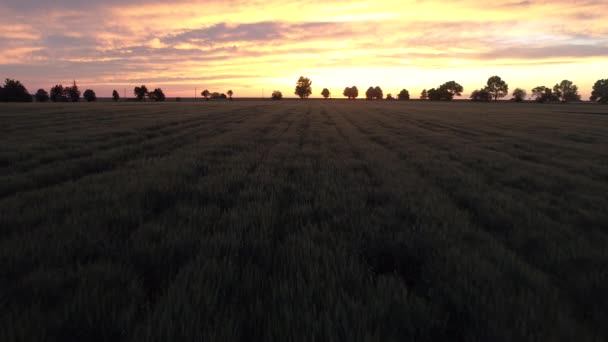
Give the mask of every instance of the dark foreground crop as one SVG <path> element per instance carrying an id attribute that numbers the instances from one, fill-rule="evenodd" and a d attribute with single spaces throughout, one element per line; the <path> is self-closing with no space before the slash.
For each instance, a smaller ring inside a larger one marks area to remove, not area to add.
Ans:
<path id="1" fill-rule="evenodd" d="M 0 341 L 597 341 L 608 340 L 608 122 L 604 106 L 568 105 L 308 101 L 269 102 L 149 104 L 1 105 L 0 112 Z"/>

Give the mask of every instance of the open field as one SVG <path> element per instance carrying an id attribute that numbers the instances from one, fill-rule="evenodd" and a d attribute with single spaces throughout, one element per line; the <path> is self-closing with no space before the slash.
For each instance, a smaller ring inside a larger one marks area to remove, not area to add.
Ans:
<path id="1" fill-rule="evenodd" d="M 218 102 L 0 105 L 0 341 L 515 341 L 608 341 L 608 173 L 608 107 L 588 104 L 554 105 L 502 103 L 461 103 L 336 101 Z"/>

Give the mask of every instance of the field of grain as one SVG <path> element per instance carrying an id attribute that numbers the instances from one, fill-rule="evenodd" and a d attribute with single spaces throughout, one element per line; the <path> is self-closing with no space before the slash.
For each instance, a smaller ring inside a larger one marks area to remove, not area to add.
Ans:
<path id="1" fill-rule="evenodd" d="M 588 104 L 442 103 L 418 102 L 310 101 L 57 104 L 0 105 L 0 341 L 608 341 L 608 153 L 608 107 Z"/>

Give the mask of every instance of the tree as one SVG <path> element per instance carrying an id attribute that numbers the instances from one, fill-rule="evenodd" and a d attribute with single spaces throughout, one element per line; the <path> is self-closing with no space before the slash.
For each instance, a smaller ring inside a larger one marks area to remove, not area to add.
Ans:
<path id="1" fill-rule="evenodd" d="M 423 89 L 420 95 L 420 99 L 424 100 L 428 99 L 428 97 L 427 90 L 425 89 Z"/>
<path id="2" fill-rule="evenodd" d="M 351 87 L 346 87 L 344 90 L 343 95 L 349 99 L 355 100 L 358 96 L 359 95 L 358 88 L 355 86 Z"/>
<path id="3" fill-rule="evenodd" d="M 230 100 L 232 100 L 233 92 L 232 90 L 228 90 L 227 93 L 228 96 Z"/>
<path id="4" fill-rule="evenodd" d="M 540 103 L 549 102 L 559 101 L 560 94 L 559 94 L 552 92 L 551 88 L 550 88 L 543 86 L 538 86 L 532 89 L 532 93 L 535 98 L 535 101 Z"/>
<path id="5" fill-rule="evenodd" d="M 439 89 L 441 97 L 440 99 L 443 100 L 452 100 L 454 96 L 461 96 L 462 90 L 463 92 L 463 88 L 461 85 L 454 81 L 449 81 L 440 86 Z"/>
<path id="6" fill-rule="evenodd" d="M 39 102 L 45 102 L 49 101 L 49 95 L 44 89 L 40 89 L 36 92 L 35 97 L 36 101 Z"/>
<path id="7" fill-rule="evenodd" d="M 390 92 L 388 95 L 387 93 L 386 100 L 394 100 L 394 98 Z"/>
<path id="8" fill-rule="evenodd" d="M 401 100 L 410 100 L 410 95 L 408 90 L 406 89 L 402 89 L 398 95 L 398 99 Z"/>
<path id="9" fill-rule="evenodd" d="M 526 91 L 520 88 L 516 88 L 513 92 L 512 94 L 513 98 L 512 100 L 513 100 L 516 102 L 521 102 L 525 99 L 527 95 Z"/>
<path id="10" fill-rule="evenodd" d="M 593 101 L 598 102 L 604 104 L 608 103 L 608 79 L 601 79 L 597 81 L 596 81 L 593 87 L 592 92 L 590 99 L 590 101 Z"/>
<path id="11" fill-rule="evenodd" d="M 6 78 L 4 87 L 0 87 L 0 102 L 31 102 L 33 101 L 32 97 L 29 93 L 26 88 L 20 81 Z"/>
<path id="12" fill-rule="evenodd" d="M 493 76 L 488 79 L 487 84 L 484 90 L 491 94 L 495 101 L 507 95 L 508 93 L 508 84 L 498 76 Z"/>
<path id="13" fill-rule="evenodd" d="M 62 85 L 56 85 L 50 89 L 50 98 L 52 102 L 67 102 L 68 100 L 65 94 L 65 90 Z"/>
<path id="14" fill-rule="evenodd" d="M 578 86 L 574 85 L 572 81 L 567 80 L 563 80 L 558 84 L 556 84 L 553 88 L 554 93 L 560 98 L 562 102 L 580 101 L 580 96 L 578 93 Z"/>
<path id="15" fill-rule="evenodd" d="M 80 98 L 81 94 L 77 85 L 75 81 L 74 81 L 72 86 L 64 88 L 64 93 L 68 100 L 72 102 L 78 102 Z"/>
<path id="16" fill-rule="evenodd" d="M 145 98 L 148 94 L 148 90 L 146 86 L 144 85 L 140 86 L 142 87 L 135 87 L 134 90 L 134 95 L 135 95 L 137 100 L 140 101 L 144 100 Z"/>
<path id="17" fill-rule="evenodd" d="M 210 99 L 208 98 L 210 94 L 210 93 L 206 88 L 205 90 L 201 92 L 201 94 L 205 99 L 207 101 Z"/>
<path id="18" fill-rule="evenodd" d="M 382 100 L 383 98 L 383 93 L 382 89 L 378 86 L 377 85 L 374 89 L 374 98 L 377 100 Z"/>
<path id="19" fill-rule="evenodd" d="M 272 98 L 274 100 L 281 100 L 283 96 L 282 97 L 282 92 L 278 90 L 274 90 L 276 91 L 273 91 L 271 99 Z"/>
<path id="20" fill-rule="evenodd" d="M 299 96 L 301 99 L 308 98 L 312 93 L 311 84 L 312 84 L 311 80 L 305 77 L 301 76 L 300 77 L 297 82 L 295 89 L 295 94 Z"/>
<path id="21" fill-rule="evenodd" d="M 325 99 L 329 98 L 330 94 L 330 91 L 326 88 L 324 88 L 321 93 L 321 94 Z"/>
<path id="22" fill-rule="evenodd" d="M 96 95 L 94 91 L 90 89 L 87 89 L 83 94 L 83 98 L 88 102 L 93 102 L 97 100 Z"/>
<path id="23" fill-rule="evenodd" d="M 370 86 L 367 90 L 365 94 L 366 96 L 366 100 L 372 100 L 374 97 L 374 88 Z"/>
<path id="24" fill-rule="evenodd" d="M 163 89 L 157 88 L 152 91 L 153 92 L 148 93 L 148 97 L 152 100 L 156 102 L 160 102 L 165 101 L 165 95 L 162 90 Z"/>
<path id="25" fill-rule="evenodd" d="M 120 97 L 119 93 L 115 90 L 113 90 L 112 97 L 115 102 L 119 101 Z"/>
<path id="26" fill-rule="evenodd" d="M 492 100 L 493 96 L 493 94 L 488 91 L 487 88 L 484 88 L 480 90 L 475 90 L 472 92 L 470 97 L 472 101 L 477 102 L 488 102 Z"/>

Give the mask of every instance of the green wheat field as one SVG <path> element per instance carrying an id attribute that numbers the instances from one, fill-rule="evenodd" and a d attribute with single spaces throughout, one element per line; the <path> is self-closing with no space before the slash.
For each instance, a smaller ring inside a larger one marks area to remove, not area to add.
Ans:
<path id="1" fill-rule="evenodd" d="M 0 341 L 577 341 L 607 341 L 608 333 L 608 107 L 594 104 L 439 103 L 412 101 L 256 101 L 152 103 L 0 104 Z"/>

